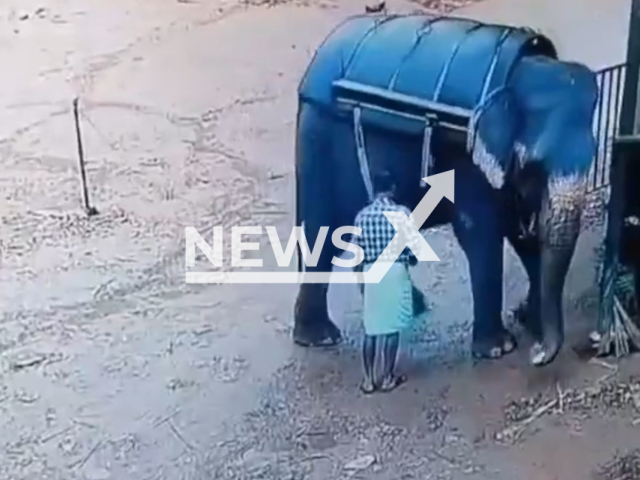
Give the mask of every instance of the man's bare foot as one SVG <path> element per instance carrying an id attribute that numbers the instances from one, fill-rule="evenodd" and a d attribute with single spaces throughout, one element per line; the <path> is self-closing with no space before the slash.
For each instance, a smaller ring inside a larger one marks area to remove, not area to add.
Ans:
<path id="1" fill-rule="evenodd" d="M 362 383 L 360 387 L 361 391 L 365 394 L 370 394 L 376 391 L 376 387 L 375 385 L 371 379 L 367 379 L 365 378 Z"/>
<path id="2" fill-rule="evenodd" d="M 401 375 L 397 376 L 393 375 L 384 379 L 381 386 L 381 391 L 385 392 L 389 392 L 395 389 L 407 381 L 407 377 L 405 375 Z"/>

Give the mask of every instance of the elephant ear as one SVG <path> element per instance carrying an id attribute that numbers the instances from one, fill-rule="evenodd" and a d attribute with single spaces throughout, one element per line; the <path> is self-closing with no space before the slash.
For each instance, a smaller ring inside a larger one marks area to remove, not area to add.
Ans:
<path id="1" fill-rule="evenodd" d="M 472 156 L 473 161 L 481 170 L 494 188 L 501 188 L 504 182 L 505 175 L 513 158 L 513 150 L 519 124 L 519 117 L 517 105 L 513 91 L 507 87 L 502 87 L 489 94 L 484 102 L 477 107 L 471 120 L 469 131 L 469 140 L 468 149 Z"/>

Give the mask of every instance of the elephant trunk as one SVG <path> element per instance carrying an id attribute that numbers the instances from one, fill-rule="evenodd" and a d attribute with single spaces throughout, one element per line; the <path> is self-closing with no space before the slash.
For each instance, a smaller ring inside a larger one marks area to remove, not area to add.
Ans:
<path id="1" fill-rule="evenodd" d="M 566 277 L 575 249 L 579 234 L 581 215 L 585 199 L 585 180 L 583 176 L 570 175 L 550 177 L 542 202 L 539 220 L 541 253 L 540 258 L 539 308 L 541 332 L 541 338 L 533 347 L 531 353 L 531 362 L 535 365 L 540 366 L 548 364 L 554 360 L 564 342 L 563 300 L 563 291 Z"/>

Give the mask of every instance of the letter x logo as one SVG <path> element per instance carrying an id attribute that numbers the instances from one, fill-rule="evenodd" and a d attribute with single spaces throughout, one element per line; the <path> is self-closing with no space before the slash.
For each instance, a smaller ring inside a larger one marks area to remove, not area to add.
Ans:
<path id="1" fill-rule="evenodd" d="M 423 224 L 432 213 L 442 198 L 445 197 L 454 203 L 454 170 L 445 172 L 422 179 L 431 186 L 431 187 L 408 218 L 403 212 L 393 211 L 383 213 L 398 232 L 373 265 L 371 269 L 364 274 L 364 283 L 379 283 L 384 276 L 406 247 L 410 248 L 419 261 L 439 261 L 438 257 L 419 231 L 419 227 Z"/>

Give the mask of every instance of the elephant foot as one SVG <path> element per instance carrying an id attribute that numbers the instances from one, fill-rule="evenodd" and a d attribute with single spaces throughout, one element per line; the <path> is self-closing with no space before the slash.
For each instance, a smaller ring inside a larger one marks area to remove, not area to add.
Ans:
<path id="1" fill-rule="evenodd" d="M 497 343 L 488 341 L 474 341 L 472 347 L 472 356 L 476 359 L 498 359 L 513 352 L 517 347 L 517 342 L 514 336 L 508 332 L 504 332 Z"/>
<path id="2" fill-rule="evenodd" d="M 337 345 L 341 340 L 341 334 L 339 329 L 329 318 L 312 324 L 296 322 L 293 332 L 293 339 L 296 344 L 305 347 L 324 347 Z"/>
<path id="3" fill-rule="evenodd" d="M 327 287 L 323 285 L 318 285 L 309 284 L 302 285 L 296 302 L 293 335 L 293 339 L 296 344 L 306 347 L 315 347 L 332 346 L 338 344 L 341 340 L 341 333 L 339 329 L 330 319 L 327 311 L 326 298 Z"/>
<path id="4" fill-rule="evenodd" d="M 515 337 L 509 332 L 505 332 L 503 336 L 503 342 L 502 346 L 503 354 L 509 354 L 516 350 L 518 345 Z"/>
<path id="5" fill-rule="evenodd" d="M 549 342 L 536 342 L 532 347 L 530 351 L 530 361 L 533 366 L 540 367 L 545 366 L 553 362 L 560 350 L 563 342 L 557 341 L 551 341 Z"/>

